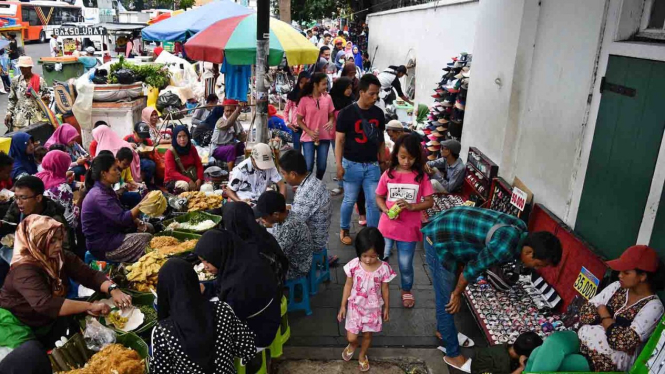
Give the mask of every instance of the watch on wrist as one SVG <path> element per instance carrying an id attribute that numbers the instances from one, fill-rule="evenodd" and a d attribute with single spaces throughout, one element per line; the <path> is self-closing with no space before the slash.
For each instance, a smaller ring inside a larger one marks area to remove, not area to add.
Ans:
<path id="1" fill-rule="evenodd" d="M 119 289 L 119 286 L 117 284 L 113 283 L 108 287 L 107 292 L 110 295 L 113 290 Z"/>

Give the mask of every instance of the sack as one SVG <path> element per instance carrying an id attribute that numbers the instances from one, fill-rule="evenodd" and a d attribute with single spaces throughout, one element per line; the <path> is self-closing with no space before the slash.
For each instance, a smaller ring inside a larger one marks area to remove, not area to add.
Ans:
<path id="1" fill-rule="evenodd" d="M 137 80 L 136 76 L 133 71 L 132 71 L 128 69 L 120 69 L 113 73 L 113 74 L 116 78 L 119 84 L 131 84 L 136 82 Z"/>
<path id="2" fill-rule="evenodd" d="M 373 126 L 369 121 L 365 119 L 358 105 L 357 104 L 353 104 L 362 121 L 362 129 L 366 136 L 368 140 L 368 144 L 375 146 L 379 146 L 379 131 L 378 127 Z"/>
<path id="3" fill-rule="evenodd" d="M 182 102 L 179 97 L 179 96 L 174 93 L 170 92 L 166 92 L 158 97 L 156 104 L 156 108 L 159 112 L 163 112 L 165 108 L 169 107 L 173 107 L 179 109 L 183 106 Z"/>

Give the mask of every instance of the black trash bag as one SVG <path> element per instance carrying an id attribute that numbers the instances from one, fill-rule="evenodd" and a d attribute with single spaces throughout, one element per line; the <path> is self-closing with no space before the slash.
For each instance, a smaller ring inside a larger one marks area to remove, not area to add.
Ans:
<path id="1" fill-rule="evenodd" d="M 92 82 L 95 84 L 107 84 L 108 82 L 108 80 L 106 76 L 100 76 L 96 75 L 92 78 Z"/>
<path id="2" fill-rule="evenodd" d="M 163 119 L 168 120 L 178 120 L 184 118 L 184 112 L 180 110 L 181 109 L 176 107 L 170 106 L 168 106 L 161 110 L 162 116 Z"/>
<path id="3" fill-rule="evenodd" d="M 179 111 L 183 104 L 178 95 L 171 92 L 166 92 L 158 97 L 156 104 L 156 109 L 160 112 L 164 112 L 164 108 L 170 107 L 174 108 Z"/>
<path id="4" fill-rule="evenodd" d="M 128 69 L 120 69 L 113 73 L 117 80 L 119 84 L 131 84 L 136 82 L 137 78 L 133 71 L 132 71 Z"/>

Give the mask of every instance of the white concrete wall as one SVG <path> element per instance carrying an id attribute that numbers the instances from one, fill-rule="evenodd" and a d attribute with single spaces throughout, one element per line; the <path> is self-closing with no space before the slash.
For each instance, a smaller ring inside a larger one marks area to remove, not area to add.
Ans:
<path id="1" fill-rule="evenodd" d="M 542 203 L 564 220 L 568 216 L 571 183 L 574 175 L 578 152 L 587 119 L 588 101 L 594 81 L 594 71 L 599 51 L 600 39 L 604 16 L 605 0 L 544 0 L 500 1 L 481 1 L 474 44 L 474 55 L 463 135 L 463 155 L 469 146 L 478 147 L 500 165 L 499 174 L 511 183 L 516 175 L 534 192 L 536 202 Z"/>
<path id="2" fill-rule="evenodd" d="M 473 44 L 477 21 L 476 17 L 479 4 L 478 0 L 444 0 L 423 5 L 403 8 L 368 15 L 367 20 L 369 27 L 369 54 L 374 60 L 374 66 L 381 70 L 391 65 L 406 65 L 409 58 L 415 57 L 417 61 L 416 72 L 416 102 L 430 105 L 433 101 L 431 96 L 443 73 L 442 68 L 461 52 L 473 53 Z M 405 77 L 401 82 L 405 89 Z"/>

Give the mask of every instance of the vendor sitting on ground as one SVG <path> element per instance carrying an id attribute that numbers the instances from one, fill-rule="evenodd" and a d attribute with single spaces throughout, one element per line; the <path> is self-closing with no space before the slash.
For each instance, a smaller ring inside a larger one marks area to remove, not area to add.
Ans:
<path id="1" fill-rule="evenodd" d="M 73 331 L 79 331 L 80 325 L 71 316 L 86 313 L 95 316 L 108 314 L 111 310 L 108 305 L 98 301 L 94 302 L 78 301 L 66 299 L 70 286 L 70 279 L 95 291 L 107 294 L 118 308 L 131 307 L 132 297 L 123 293 L 104 273 L 93 270 L 72 253 L 62 248 L 63 239 L 66 235 L 64 225 L 51 218 L 38 215 L 30 215 L 16 228 L 15 251 L 11 261 L 11 269 L 0 292 L 0 318 L 3 322 L 3 333 L 0 339 L 0 346 L 11 347 L 18 347 L 0 362 L 0 373 L 51 373 L 51 368 L 46 350 L 53 348 L 55 341 Z M 35 345 L 35 349 L 28 351 L 19 348 L 24 344 Z"/>
<path id="2" fill-rule="evenodd" d="M 253 146 L 250 159 L 248 158 L 235 167 L 231 172 L 226 190 L 228 197 L 231 201 L 241 201 L 249 203 L 257 201 L 260 195 L 266 191 L 270 183 L 276 183 L 281 194 L 286 196 L 286 186 L 281 176 L 275 166 L 272 149 L 266 144 L 262 143 L 258 143 Z"/>
<path id="3" fill-rule="evenodd" d="M 119 182 L 121 173 L 116 163 L 116 159 L 109 155 L 99 155 L 93 161 L 86 175 L 86 194 L 83 198 L 81 216 L 82 230 L 86 240 L 87 249 L 99 260 L 104 260 L 118 262 L 135 262 L 145 253 L 145 249 L 152 238 L 151 232 L 155 232 L 151 224 L 142 222 L 138 218 L 140 212 L 138 205 L 130 210 L 124 209 L 112 186 Z"/>
<path id="4" fill-rule="evenodd" d="M 284 196 L 277 192 L 273 191 L 267 191 L 260 196 L 256 205 L 254 208 L 255 218 L 260 219 L 263 224 L 276 239 L 289 261 L 289 266 L 286 279 L 296 279 L 302 277 L 306 277 L 310 272 L 314 247 L 307 225 L 295 215 L 289 214 Z"/>
<path id="5" fill-rule="evenodd" d="M 34 156 L 35 146 L 33 137 L 29 134 L 24 132 L 19 132 L 13 135 L 10 147 L 9 155 L 14 161 L 13 167 L 10 175 L 13 182 L 15 182 L 22 177 L 35 174 L 39 171 Z"/>
<path id="6" fill-rule="evenodd" d="M 78 208 L 74 203 L 74 194 L 72 188 L 72 184 L 76 187 L 83 182 L 75 182 L 70 184 L 68 180 L 74 172 L 68 171 L 71 160 L 69 155 L 64 151 L 54 150 L 47 153 L 42 162 L 43 170 L 34 175 L 42 180 L 45 189 L 44 196 L 51 199 L 65 209 L 65 218 L 70 228 L 77 229 L 80 212 Z"/>
<path id="7" fill-rule="evenodd" d="M 136 123 L 134 126 L 134 130 L 133 134 L 128 135 L 123 139 L 131 145 L 133 150 L 139 154 L 142 179 L 149 187 L 152 185 L 156 166 L 155 161 L 150 157 L 152 148 L 143 148 L 146 147 L 152 147 L 154 144 L 150 138 L 150 129 L 149 125 L 142 121 Z"/>
<path id="8" fill-rule="evenodd" d="M 89 154 L 79 145 L 77 141 L 80 137 L 79 133 L 71 124 L 63 123 L 58 127 L 50 138 L 44 143 L 44 147 L 50 151 L 52 146 L 56 144 L 63 145 L 71 159 L 70 169 L 75 173 L 75 180 L 79 181 L 81 176 L 85 175 L 86 168 L 85 167 L 86 162 L 89 161 Z"/>
<path id="9" fill-rule="evenodd" d="M 524 371 L 526 362 L 533 350 L 542 345 L 543 341 L 537 333 L 529 331 L 519 335 L 513 344 L 501 344 L 485 348 L 477 348 L 471 364 L 471 374 L 520 374 Z"/>
<path id="10" fill-rule="evenodd" d="M 459 156 L 461 149 L 461 145 L 457 140 L 450 139 L 441 143 L 441 158 L 426 163 L 425 171 L 430 175 L 432 185 L 435 191 L 439 193 L 453 193 L 460 190 L 464 181 L 466 168 L 463 162 Z"/>
<path id="11" fill-rule="evenodd" d="M 145 107 L 142 112 L 142 121 L 148 124 L 150 129 L 150 138 L 154 144 L 171 144 L 171 135 L 169 134 L 170 130 L 165 129 L 162 133 L 159 128 L 160 121 L 159 114 L 155 108 L 151 107 Z"/>
<path id="12" fill-rule="evenodd" d="M 224 107 L 216 107 L 204 122 L 208 128 L 214 128 L 210 142 L 210 149 L 209 153 L 216 161 L 226 162 L 229 173 L 234 167 L 236 158 L 244 153 L 244 144 L 242 141 L 243 128 L 238 118 L 241 112 L 242 105 L 235 100 L 226 99 L 223 103 Z M 223 110 L 223 115 L 219 115 Z"/>
<path id="13" fill-rule="evenodd" d="M 174 133 L 174 137 L 172 143 L 172 148 L 168 150 L 165 155 L 165 176 L 164 180 L 167 190 L 172 193 L 176 192 L 179 193 L 185 191 L 195 191 L 199 190 L 204 181 L 203 166 L 196 148 L 192 144 L 190 134 L 186 126 L 176 126 Z"/>
<path id="14" fill-rule="evenodd" d="M 214 108 L 206 108 L 202 107 L 194 110 L 191 122 L 193 126 L 197 127 L 200 125 L 205 126 L 204 122 L 210 114 Z M 205 106 L 214 106 L 218 104 L 219 99 L 217 95 L 213 94 L 209 94 L 207 98 L 206 97 L 206 102 Z M 196 128 L 193 132 L 196 133 Z"/>
<path id="15" fill-rule="evenodd" d="M 134 208 L 141 200 L 141 194 L 138 192 L 139 184 L 134 181 L 131 173 L 130 166 L 134 158 L 134 153 L 130 148 L 124 147 L 116 153 L 116 162 L 121 172 L 119 184 L 119 189 L 116 190 L 122 204 L 129 209 Z"/>
<path id="16" fill-rule="evenodd" d="M 285 120 L 277 114 L 277 110 L 271 103 L 268 107 L 268 129 L 272 131 L 273 136 L 277 135 L 286 143 L 293 143 L 293 130 L 289 128 L 286 124 Z"/>

